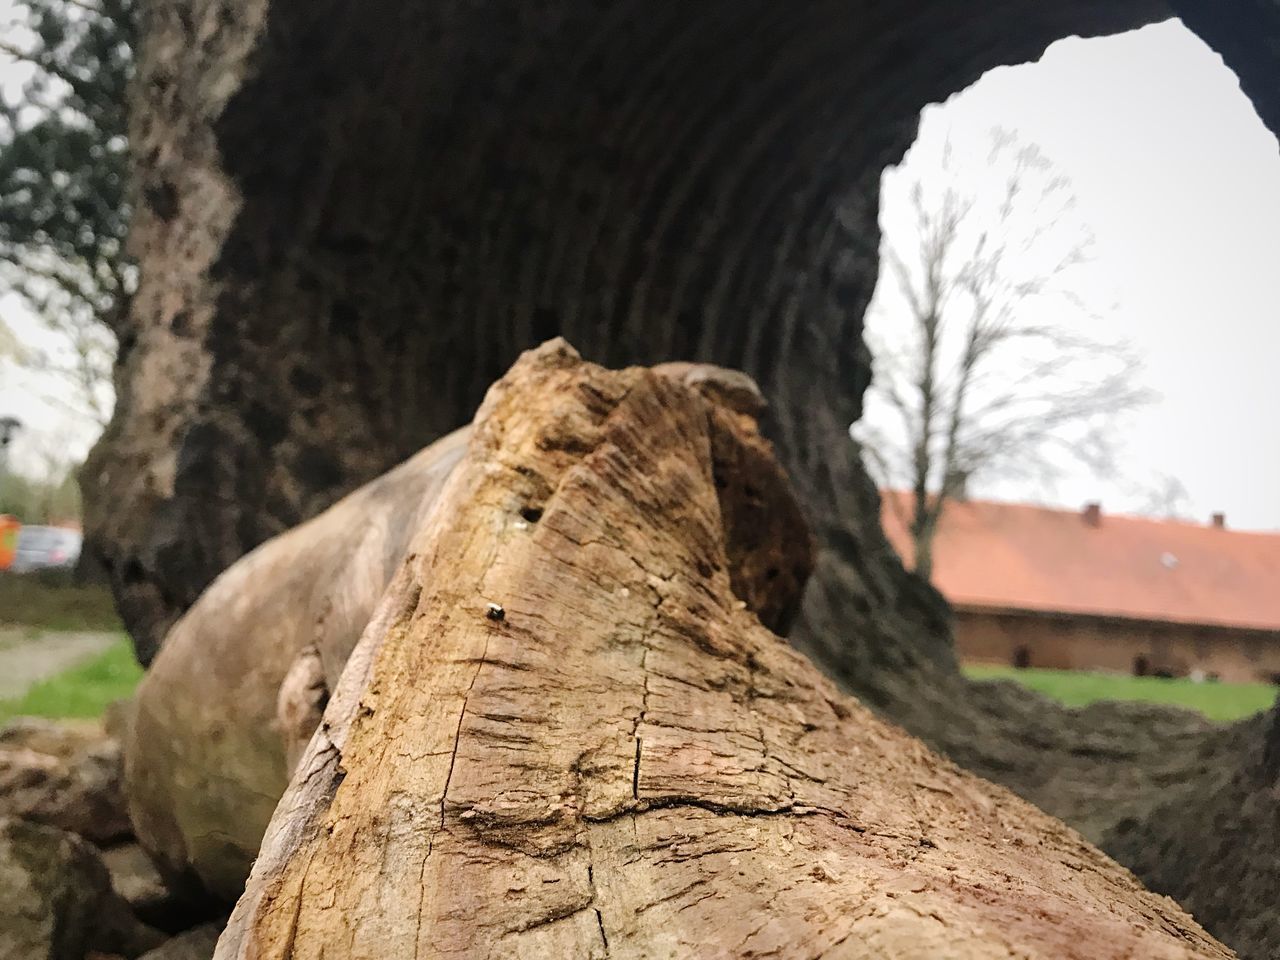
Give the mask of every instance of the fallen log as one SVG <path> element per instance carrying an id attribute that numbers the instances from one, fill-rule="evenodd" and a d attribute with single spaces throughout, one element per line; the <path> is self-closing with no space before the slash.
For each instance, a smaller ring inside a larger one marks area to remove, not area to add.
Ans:
<path id="1" fill-rule="evenodd" d="M 355 645 L 444 482 L 462 454 L 469 432 L 465 429 L 455 432 L 346 498 L 315 519 L 261 546 L 221 575 L 170 632 L 138 692 L 126 746 L 126 786 L 137 835 L 172 883 L 190 895 L 208 893 L 232 903 L 239 896 L 271 815 Z M 803 529 L 803 520 L 784 485 L 772 488 L 751 478 L 776 470 L 764 443 L 730 443 L 724 430 L 712 435 L 721 497 L 739 503 L 731 513 L 737 524 L 725 533 L 741 595 L 770 627 L 782 631 L 797 609 L 810 562 L 808 542 L 793 539 L 795 556 L 777 554 L 778 529 Z M 729 416 L 758 416 L 764 404 L 753 382 L 742 374 L 700 364 L 666 364 L 657 371 L 696 389 Z"/>
<path id="2" fill-rule="evenodd" d="M 674 380 L 638 368 L 614 373 L 585 363 L 561 343 L 526 354 L 484 401 L 468 445 L 359 642 L 272 821 L 249 883 L 218 946 L 216 958 L 637 957 L 1223 958 L 1231 956 L 1170 901 L 1153 895 L 1074 832 L 1009 793 L 966 774 L 843 694 L 765 626 L 752 608 L 786 603 L 807 570 L 809 538 L 796 514 L 778 509 L 754 548 L 736 560 L 728 531 L 751 527 L 752 512 L 788 489 L 747 414 L 728 411 Z M 750 483 L 733 497 L 717 468 L 729 448 L 753 464 Z"/>
<path id="3" fill-rule="evenodd" d="M 136 834 L 172 883 L 190 893 L 210 892 L 230 902 L 239 895 L 273 809 L 288 782 L 294 760 L 312 734 L 328 695 L 378 600 L 402 560 L 432 498 L 466 446 L 462 432 L 445 437 L 312 520 L 261 546 L 223 573 L 175 625 L 140 686 L 125 742 L 125 789 Z"/>

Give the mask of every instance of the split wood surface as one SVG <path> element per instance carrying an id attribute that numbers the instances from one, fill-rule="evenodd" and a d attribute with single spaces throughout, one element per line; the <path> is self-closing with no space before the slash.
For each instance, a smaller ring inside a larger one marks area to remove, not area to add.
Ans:
<path id="1" fill-rule="evenodd" d="M 784 621 L 811 562 L 809 538 L 751 414 L 651 370 L 605 371 L 556 341 L 524 356 L 486 398 L 461 461 L 450 475 L 354 652 L 270 827 L 249 883 L 217 950 L 216 960 L 286 958 L 817 958 L 1204 958 L 1231 956 L 1170 901 L 1154 895 L 1065 826 L 1002 790 L 966 774 L 843 695 L 760 621 Z"/>

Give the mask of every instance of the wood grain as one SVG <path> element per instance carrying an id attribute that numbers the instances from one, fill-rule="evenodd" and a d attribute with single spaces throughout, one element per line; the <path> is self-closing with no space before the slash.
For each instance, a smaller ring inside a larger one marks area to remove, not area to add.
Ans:
<path id="1" fill-rule="evenodd" d="M 717 486 L 717 447 L 762 445 L 750 416 L 710 403 L 695 389 L 640 368 L 613 373 L 583 362 L 560 341 L 526 354 L 490 392 L 476 419 L 467 451 L 435 501 L 415 546 L 362 636 L 325 716 L 273 820 L 250 882 L 217 949 L 216 959 L 495 957 L 1164 958 L 1231 957 L 1170 901 L 1156 897 L 1068 828 L 1002 790 L 964 773 L 838 691 L 763 624 L 734 586 L 763 593 L 782 577 L 760 551 L 735 570 L 725 531 L 736 524 Z M 808 551 L 808 532 L 796 524 L 769 539 L 776 562 Z M 756 486 L 777 496 L 782 474 L 755 460 Z"/>

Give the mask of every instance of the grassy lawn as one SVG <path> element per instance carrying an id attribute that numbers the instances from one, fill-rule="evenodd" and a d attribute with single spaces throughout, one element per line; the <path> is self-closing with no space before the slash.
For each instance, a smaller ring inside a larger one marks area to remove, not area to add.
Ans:
<path id="1" fill-rule="evenodd" d="M 1234 720 L 1270 707 L 1275 700 L 1278 687 L 1268 684 L 1195 683 L 1186 679 L 1172 679 L 1036 669 L 1017 670 L 1006 666 L 970 665 L 964 671 L 973 679 L 1011 679 L 1074 708 L 1100 700 L 1142 701 L 1192 708 L 1215 720 Z M 142 674 L 124 635 L 105 652 L 62 673 L 38 683 L 19 698 L 0 701 L 0 723 L 16 715 L 79 718 L 99 717 L 109 703 L 131 695 Z M 30 630 L 97 631 L 123 632 L 106 588 L 98 586 L 75 586 L 65 577 L 0 575 L 0 627 L 22 626 Z"/>
<path id="2" fill-rule="evenodd" d="M 1270 684 L 1235 684 L 1208 682 L 1196 683 L 1187 679 L 1167 679 L 1040 669 L 1017 670 L 1011 667 L 972 665 L 965 667 L 965 673 L 973 679 L 1011 679 L 1070 706 L 1081 706 L 1100 700 L 1142 701 L 1184 707 L 1200 711 L 1211 719 L 1223 721 L 1239 719 L 1267 708 L 1275 701 L 1278 687 Z"/>
<path id="3" fill-rule="evenodd" d="M 16 626 L 65 631 L 119 631 L 123 629 L 115 610 L 109 589 L 102 585 L 77 585 L 72 583 L 68 574 L 60 572 L 50 572 L 22 575 L 0 574 L 0 626 Z"/>
<path id="4" fill-rule="evenodd" d="M 0 723 L 16 716 L 39 716 L 57 718 L 98 718 L 111 702 L 130 696 L 142 675 L 142 669 L 135 660 L 128 639 L 122 636 L 112 647 L 99 655 L 58 675 L 37 683 L 21 697 L 11 700 L 0 700 Z"/>

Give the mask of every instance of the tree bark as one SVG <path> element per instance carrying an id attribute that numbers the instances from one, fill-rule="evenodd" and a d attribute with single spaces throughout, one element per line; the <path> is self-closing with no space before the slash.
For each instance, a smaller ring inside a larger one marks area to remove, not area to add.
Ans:
<path id="1" fill-rule="evenodd" d="M 1169 902 L 1154 896 L 1067 828 L 996 787 L 967 775 L 844 695 L 762 624 L 748 598 L 798 590 L 771 572 L 809 552 L 802 524 L 777 525 L 748 563 L 736 563 L 732 532 L 752 502 L 728 497 L 720 452 L 739 447 L 755 467 L 746 477 L 775 504 L 786 488 L 782 472 L 767 461 L 752 418 L 717 407 L 681 383 L 638 369 L 613 373 L 583 362 L 561 342 L 529 353 L 493 388 L 476 418 L 469 448 L 425 519 L 414 549 L 381 604 L 276 815 L 245 895 L 218 947 L 216 958 L 407 957 L 742 957 L 762 955 L 1099 958 L 1231 956 Z"/>

